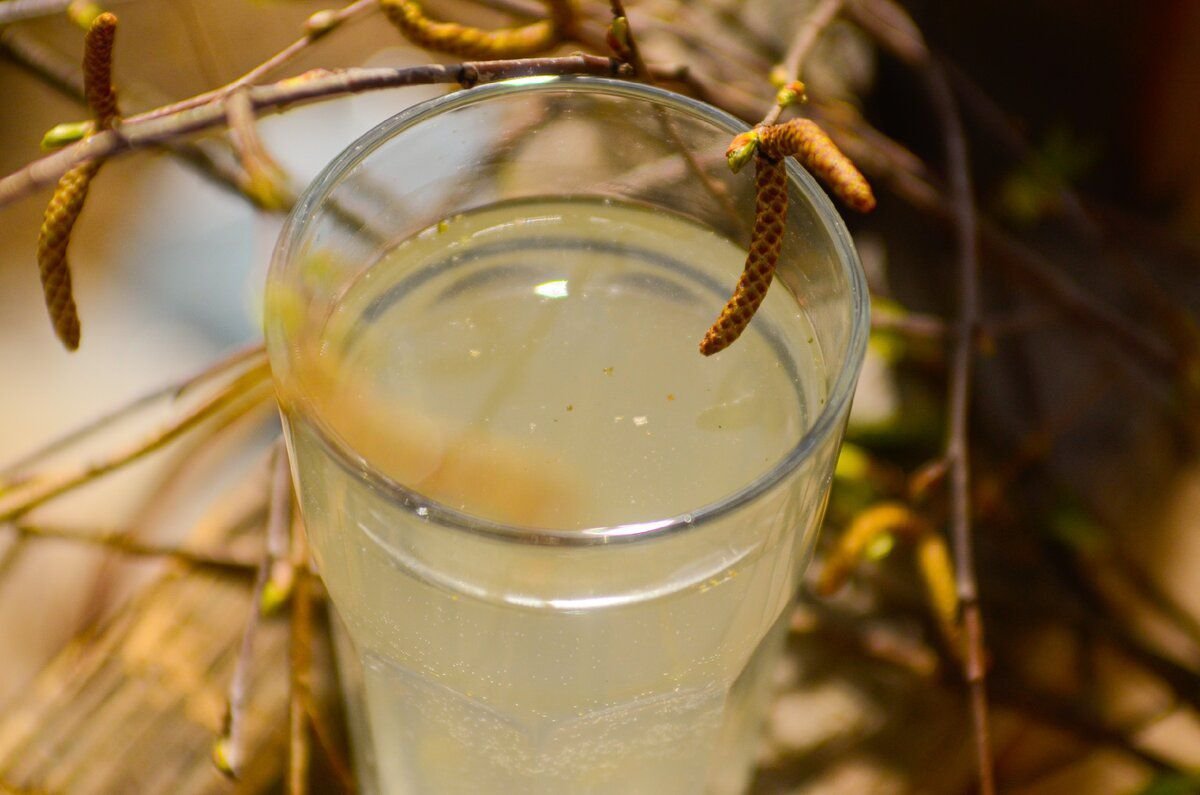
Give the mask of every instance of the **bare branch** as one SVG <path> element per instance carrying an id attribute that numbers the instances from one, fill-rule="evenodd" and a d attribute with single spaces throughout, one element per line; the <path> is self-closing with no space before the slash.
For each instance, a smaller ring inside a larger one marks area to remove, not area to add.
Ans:
<path id="1" fill-rule="evenodd" d="M 637 77 L 647 82 L 654 83 L 650 70 L 642 56 L 637 39 L 629 25 L 627 14 L 624 8 L 622 0 L 610 0 L 609 4 L 613 19 L 613 43 L 622 50 L 617 54 L 631 64 Z M 623 31 L 622 35 L 617 35 L 618 30 Z"/>
<path id="2" fill-rule="evenodd" d="M 0 52 L 36 78 L 70 99 L 84 104 L 82 72 L 78 63 L 68 59 L 21 31 L 10 28 L 0 29 Z M 218 157 L 212 150 L 220 146 L 218 142 L 202 144 L 175 141 L 161 144 L 161 149 L 192 168 L 216 186 L 257 203 L 257 197 L 248 195 L 243 189 L 241 175 L 227 158 Z M 123 84 L 123 94 L 141 99 L 150 92 L 137 87 Z"/>
<path id="3" fill-rule="evenodd" d="M 69 432 L 30 452 L 0 469 L 0 483 L 11 482 L 19 478 L 21 471 L 27 469 L 32 465 L 79 442 L 148 406 L 168 398 L 178 399 L 192 389 L 213 379 L 226 374 L 234 368 L 254 359 L 262 359 L 265 351 L 261 343 L 241 348 L 185 378 L 155 389 Z"/>
<path id="4" fill-rule="evenodd" d="M 840 12 L 844 4 L 844 0 L 820 0 L 799 26 L 788 49 L 782 68 L 786 82 L 800 79 L 803 63 L 819 39 L 820 35 L 832 22 Z M 786 105 L 778 101 L 761 121 L 762 126 L 776 124 Z"/>
<path id="5" fill-rule="evenodd" d="M 260 565 L 256 562 L 217 551 L 208 551 L 140 541 L 132 538 L 129 530 L 90 531 L 30 523 L 16 523 L 11 525 L 19 539 L 36 540 L 55 540 L 96 546 L 125 556 L 170 559 L 188 566 L 242 576 L 254 571 Z"/>
<path id="6" fill-rule="evenodd" d="M 450 65 L 435 64 L 398 68 L 356 68 L 336 70 L 315 69 L 296 77 L 248 90 L 255 112 L 277 112 L 296 105 L 343 95 L 387 88 L 434 84 L 457 84 L 465 87 L 523 76 L 582 74 L 628 76 L 630 69 L 616 60 L 578 53 L 564 57 L 472 62 Z M 202 105 L 165 116 L 156 111 L 127 119 L 119 129 L 102 132 L 36 161 L 0 180 L 0 206 L 6 205 L 56 181 L 74 165 L 85 160 L 109 157 L 158 144 L 224 124 L 227 116 L 222 102 L 214 100 Z"/>
<path id="7" fill-rule="evenodd" d="M 236 779 L 241 774 L 243 746 L 242 732 L 249 692 L 250 670 L 253 658 L 254 642 L 261 614 L 262 595 L 268 578 L 269 562 L 265 557 L 257 567 L 250 605 L 250 611 L 245 623 L 231 680 L 222 729 L 213 747 L 213 760 L 221 772 Z"/>
<path id="8" fill-rule="evenodd" d="M 343 22 L 378 7 L 378 0 L 358 0 L 337 11 L 318 12 L 309 21 L 309 26 L 304 35 L 280 51 L 238 78 L 223 86 L 181 101 L 154 109 L 135 118 L 144 119 L 173 115 L 182 111 L 219 101 L 241 88 L 248 87 L 265 75 L 284 65 L 314 42 L 328 33 Z"/>
<path id="9" fill-rule="evenodd" d="M 298 572 L 292 602 L 292 619 L 289 652 L 289 747 L 287 781 L 287 792 L 291 795 L 305 795 L 308 790 L 308 772 L 310 757 L 309 725 L 306 706 L 311 700 L 311 673 L 313 634 L 313 574 L 307 569 L 308 552 L 304 528 L 299 521 L 293 523 L 291 561 Z"/>
<path id="10" fill-rule="evenodd" d="M 979 315 L 978 275 L 978 230 L 964 131 L 953 97 L 941 69 L 929 63 L 925 76 L 945 137 L 944 142 L 958 252 L 959 287 L 958 291 L 959 313 L 951 361 L 948 403 L 950 414 L 945 456 L 950 466 L 951 532 L 965 641 L 964 674 L 969 687 L 974 721 L 981 794 L 990 795 L 995 789 L 986 686 L 986 661 L 981 610 L 979 604 L 971 523 L 968 424 L 975 334 Z"/>
<path id="11" fill-rule="evenodd" d="M 351 795 L 357 791 L 353 772 L 344 755 L 337 746 L 332 732 L 327 722 L 317 708 L 311 696 L 305 705 L 305 712 L 317 743 L 323 753 L 330 768 L 343 792 Z"/>
<path id="12" fill-rule="evenodd" d="M 947 335 L 946 322 L 939 318 L 931 315 L 907 312 L 900 314 L 878 309 L 873 304 L 871 316 L 871 328 L 873 332 L 891 332 L 917 338 L 940 339 Z"/>
<path id="13" fill-rule="evenodd" d="M 1019 277 L 1030 295 L 1039 301 L 1051 303 L 1064 314 L 1098 332 L 1092 339 L 1109 344 L 1126 354 L 1140 366 L 1160 375 L 1174 373 L 1176 356 L 1168 345 L 1070 278 L 1039 252 L 1008 234 L 997 225 L 984 218 L 978 221 L 980 237 L 986 248 L 1000 256 L 987 259 L 990 266 L 1002 264 Z M 844 113 L 836 113 L 818 103 L 815 109 L 823 116 L 838 116 L 832 127 L 842 127 L 846 134 L 836 136 L 839 144 L 877 181 L 885 181 L 895 194 L 917 209 L 947 220 L 952 220 L 952 207 L 943 184 L 928 173 L 911 152 L 860 118 L 847 119 Z"/>
<path id="14" fill-rule="evenodd" d="M 239 158 L 244 177 L 244 191 L 254 199 L 258 206 L 268 209 L 280 210 L 291 207 L 294 203 L 294 198 L 289 187 L 287 174 L 269 152 L 258 134 L 254 112 L 245 88 L 234 91 L 225 100 L 230 139 Z"/>
<path id="15" fill-rule="evenodd" d="M 48 83 L 58 91 L 79 101 L 84 102 L 82 69 L 78 61 L 68 59 L 30 36 L 12 28 L 1 28 L 0 33 L 0 52 Z"/>
<path id="16" fill-rule="evenodd" d="M 71 0 L 6 0 L 0 3 L 0 26 L 23 20 L 62 13 L 70 4 Z"/>
<path id="17" fill-rule="evenodd" d="M 243 400 L 250 403 L 266 399 L 272 393 L 267 382 L 268 369 L 265 364 L 259 364 L 237 377 L 199 405 L 143 439 L 98 461 L 70 467 L 63 471 L 32 479 L 21 487 L 0 496 L 0 522 L 9 521 L 26 513 L 34 508 L 82 485 L 110 473 L 159 449 L 210 418 Z"/>
<path id="18" fill-rule="evenodd" d="M 965 133 L 955 100 L 942 68 L 930 58 L 922 37 L 903 10 L 888 0 L 861 0 L 855 6 L 859 22 L 886 48 L 916 71 L 925 83 L 942 131 L 949 192 L 949 210 L 955 232 L 958 268 L 958 299 L 959 309 L 951 355 L 948 394 L 948 425 L 944 457 L 949 467 L 950 489 L 950 531 L 954 553 L 956 580 L 965 642 L 963 672 L 968 686 L 974 724 L 980 793 L 986 795 L 996 792 L 986 685 L 986 659 L 971 526 L 969 436 L 969 413 L 975 336 L 979 319 L 978 258 L 978 226 Z M 907 20 L 908 24 L 881 23 L 880 19 Z"/>
<path id="19" fill-rule="evenodd" d="M 287 600 L 293 591 L 296 575 L 296 566 L 289 556 L 289 529 L 292 523 L 292 485 L 288 459 L 284 445 L 281 440 L 275 446 L 272 457 L 268 517 L 266 527 L 266 554 L 268 570 L 268 582 L 260 597 L 260 609 L 266 613 L 271 613 Z"/>

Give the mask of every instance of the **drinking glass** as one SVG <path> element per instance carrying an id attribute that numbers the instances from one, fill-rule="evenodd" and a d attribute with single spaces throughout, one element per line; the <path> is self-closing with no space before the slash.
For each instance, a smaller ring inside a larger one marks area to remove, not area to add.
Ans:
<path id="1" fill-rule="evenodd" d="M 753 177 L 729 173 L 723 149 L 746 125 L 701 102 L 641 84 L 592 78 L 528 78 L 464 90 L 408 109 L 368 132 L 327 167 L 301 198 L 282 232 L 267 283 L 266 332 L 300 509 L 335 615 L 338 658 L 362 788 L 379 794 L 552 793 L 687 795 L 744 791 L 795 591 L 813 548 L 868 332 L 868 294 L 849 236 L 830 202 L 805 171 L 790 163 L 788 225 L 775 283 L 742 339 L 714 357 L 701 357 L 696 346 L 738 279 L 753 218 Z"/>

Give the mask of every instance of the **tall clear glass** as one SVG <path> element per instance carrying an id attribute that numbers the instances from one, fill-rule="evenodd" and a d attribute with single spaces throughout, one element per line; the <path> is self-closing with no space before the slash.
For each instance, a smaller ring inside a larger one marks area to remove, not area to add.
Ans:
<path id="1" fill-rule="evenodd" d="M 370 131 L 324 170 L 298 203 L 278 244 L 267 287 L 267 336 L 301 508 L 315 558 L 339 618 L 339 664 L 347 693 L 357 762 L 366 792 L 430 795 L 454 793 L 691 795 L 743 791 L 793 596 L 814 544 L 868 331 L 868 295 L 850 239 L 830 202 L 805 171 L 789 165 L 791 209 L 777 281 L 743 339 L 715 357 L 701 357 L 696 346 L 739 276 L 753 212 L 753 178 L 729 174 L 722 151 L 744 124 L 702 103 L 646 86 L 602 79 L 532 78 L 466 90 L 413 107 Z"/>

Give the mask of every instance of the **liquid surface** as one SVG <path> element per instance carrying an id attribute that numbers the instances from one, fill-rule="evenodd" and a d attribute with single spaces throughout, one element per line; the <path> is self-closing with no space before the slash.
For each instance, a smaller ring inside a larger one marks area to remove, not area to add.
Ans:
<path id="1" fill-rule="evenodd" d="M 666 518 L 719 501 L 761 477 L 795 446 L 824 397 L 825 375 L 807 320 L 777 284 L 742 340 L 714 358 L 701 357 L 696 345 L 728 295 L 745 256 L 735 245 L 675 217 L 634 207 L 577 202 L 496 206 L 453 220 L 396 247 L 344 293 L 307 356 L 303 377 L 325 427 L 318 431 L 305 412 L 286 412 L 304 517 L 318 566 L 341 620 L 339 655 L 364 792 L 391 795 L 734 795 L 745 787 L 771 671 L 787 632 L 787 611 L 823 505 L 837 439 L 829 439 L 776 487 L 686 532 L 631 543 L 584 546 L 522 543 L 463 531 L 437 522 L 437 505 L 524 526 L 572 529 Z M 420 494 L 403 496 L 347 465 L 327 446 L 327 432 L 393 480 Z"/>
<path id="2" fill-rule="evenodd" d="M 696 344 L 725 301 L 745 253 L 712 231 L 662 212 L 578 200 L 502 205 L 454 218 L 396 247 L 346 291 L 326 329 L 321 355 L 337 357 L 336 410 L 324 412 L 351 446 L 379 447 L 378 428 L 392 425 L 422 450 L 398 457 L 393 446 L 381 468 L 394 479 L 456 510 L 490 519 L 568 529 L 654 520 L 681 514 L 727 497 L 771 469 L 799 441 L 826 389 L 810 326 L 778 284 L 749 330 L 732 348 L 709 359 L 699 355 Z M 476 470 L 497 470 L 516 492 L 497 496 L 481 485 Z M 537 494 L 537 508 L 521 505 L 525 490 Z"/>

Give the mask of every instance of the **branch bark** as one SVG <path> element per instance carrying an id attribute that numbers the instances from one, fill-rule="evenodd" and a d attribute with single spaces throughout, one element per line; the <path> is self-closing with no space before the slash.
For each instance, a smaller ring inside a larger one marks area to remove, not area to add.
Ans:
<path id="1" fill-rule="evenodd" d="M 797 30 L 787 52 L 782 66 L 788 80 L 799 80 L 804 61 L 815 46 L 821 34 L 833 21 L 841 11 L 844 5 L 844 0 L 819 0 L 818 4 L 803 21 Z M 785 106 L 777 101 L 762 121 L 762 125 L 772 125 L 777 122 Z"/>
<path id="2" fill-rule="evenodd" d="M 335 70 L 318 69 L 271 84 L 248 89 L 249 99 L 256 113 L 279 112 L 289 107 L 322 99 L 379 89 L 432 84 L 457 84 L 464 87 L 524 76 L 584 74 L 626 77 L 631 75 L 630 67 L 612 59 L 583 54 L 572 56 L 472 62 L 449 65 L 434 64 L 399 68 L 355 68 Z M 83 161 L 111 157 L 165 142 L 222 125 L 227 121 L 224 102 L 212 100 L 202 105 L 166 115 L 153 111 L 128 118 L 119 128 L 99 133 L 30 164 L 0 180 L 0 208 L 54 183 L 71 168 Z"/>
<path id="3" fill-rule="evenodd" d="M 932 59 L 918 29 L 903 10 L 889 0 L 859 0 L 852 9 L 858 22 L 895 56 L 912 68 L 923 80 L 942 131 L 951 220 L 954 226 L 958 279 L 958 313 L 950 362 L 947 437 L 943 455 L 950 472 L 950 530 L 955 562 L 956 580 L 965 644 L 962 672 L 968 687 L 973 722 L 980 794 L 991 795 L 996 791 L 986 681 L 986 660 L 982 613 L 980 608 L 971 520 L 969 437 L 969 415 L 975 334 L 979 318 L 978 257 L 978 225 L 965 132 L 955 99 L 942 68 Z"/>

